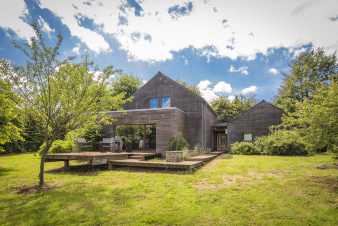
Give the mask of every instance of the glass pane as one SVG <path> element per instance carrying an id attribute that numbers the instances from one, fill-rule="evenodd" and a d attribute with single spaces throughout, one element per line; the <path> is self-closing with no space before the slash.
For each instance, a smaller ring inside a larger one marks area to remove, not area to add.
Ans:
<path id="1" fill-rule="evenodd" d="M 244 141 L 252 141 L 252 134 L 244 134 Z"/>
<path id="2" fill-rule="evenodd" d="M 158 98 L 151 98 L 149 104 L 150 108 L 157 108 L 158 106 Z"/>
<path id="3" fill-rule="evenodd" d="M 160 107 L 165 108 L 170 107 L 170 97 L 168 96 L 166 96 L 162 98 L 162 106 Z"/>

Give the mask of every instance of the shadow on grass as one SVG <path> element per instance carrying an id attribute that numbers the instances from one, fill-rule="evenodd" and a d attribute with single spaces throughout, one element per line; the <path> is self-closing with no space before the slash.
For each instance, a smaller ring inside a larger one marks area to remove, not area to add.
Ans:
<path id="1" fill-rule="evenodd" d="M 14 170 L 12 169 L 4 168 L 0 167 L 0 176 L 4 176 L 10 174 L 8 173 Z"/>
<path id="2" fill-rule="evenodd" d="M 49 170 L 45 172 L 47 173 L 58 174 L 62 173 L 65 174 L 71 174 L 81 176 L 94 176 L 98 175 L 99 172 L 104 171 L 123 171 L 127 172 L 144 173 L 158 173 L 182 175 L 190 174 L 194 174 L 196 170 L 192 171 L 192 172 L 181 170 L 168 169 L 150 168 L 135 167 L 119 166 L 114 166 L 112 170 L 109 170 L 106 164 L 101 164 L 103 165 L 97 165 L 93 166 L 89 165 L 82 165 L 70 166 L 66 171 L 63 167 Z"/>

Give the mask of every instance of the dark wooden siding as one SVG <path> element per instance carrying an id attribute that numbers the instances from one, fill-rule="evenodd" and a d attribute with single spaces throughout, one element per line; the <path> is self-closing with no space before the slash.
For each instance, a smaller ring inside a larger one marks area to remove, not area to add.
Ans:
<path id="1" fill-rule="evenodd" d="M 169 95 L 171 103 L 171 107 L 175 107 L 181 110 L 185 113 L 185 118 L 182 122 L 182 128 L 184 128 L 184 132 L 183 134 L 192 148 L 197 145 L 203 146 L 206 148 L 211 148 L 211 128 L 216 120 L 216 116 L 210 107 L 203 98 L 194 94 L 181 85 L 159 72 L 147 83 L 135 93 L 133 101 L 129 104 L 125 106 L 125 109 L 148 109 L 150 99 L 155 97 L 159 98 L 159 104 L 161 104 L 161 98 Z"/>
<path id="2" fill-rule="evenodd" d="M 249 133 L 253 135 L 253 138 L 269 134 L 269 127 L 273 125 L 277 125 L 281 123 L 281 119 L 283 112 L 282 110 L 265 101 L 262 101 L 247 111 L 242 113 L 239 117 L 229 123 L 228 128 L 228 138 L 229 144 L 231 144 L 238 141 L 242 141 L 245 133 Z"/>

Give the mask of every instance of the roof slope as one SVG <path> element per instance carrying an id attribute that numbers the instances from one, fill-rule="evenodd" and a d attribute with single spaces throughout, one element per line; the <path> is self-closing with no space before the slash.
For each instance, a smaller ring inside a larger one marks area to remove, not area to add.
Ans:
<path id="1" fill-rule="evenodd" d="M 134 95 L 137 95 L 138 92 L 143 89 L 147 89 L 153 81 L 160 79 L 164 79 L 168 81 L 172 84 L 181 88 L 182 89 L 183 89 L 188 93 L 194 96 L 200 100 L 202 102 L 206 104 L 206 105 L 211 111 L 215 116 L 216 114 L 214 111 L 205 99 L 198 95 L 197 95 L 188 89 L 188 88 L 167 76 L 161 72 L 159 71 L 145 84 L 136 91 Z"/>

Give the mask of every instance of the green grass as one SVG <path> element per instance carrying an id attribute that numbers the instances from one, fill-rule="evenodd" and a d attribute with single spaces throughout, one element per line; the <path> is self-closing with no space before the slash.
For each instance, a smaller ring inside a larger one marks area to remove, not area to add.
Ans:
<path id="1" fill-rule="evenodd" d="M 315 167 L 320 164 L 332 162 L 332 156 L 324 155 L 308 157 L 235 156 L 231 159 L 216 159 L 193 174 L 179 174 L 162 172 L 117 170 L 110 171 L 105 170 L 86 173 L 77 171 L 65 172 L 46 172 L 46 182 L 56 187 L 46 192 L 27 194 L 17 194 L 17 188 L 26 185 L 30 186 L 37 182 L 38 166 L 38 158 L 31 154 L 0 156 L 0 225 L 322 225 L 338 225 L 338 196 L 337 185 L 338 170 L 334 169 L 319 170 Z M 54 169 L 61 167 L 63 163 L 47 163 L 47 170 Z"/>

